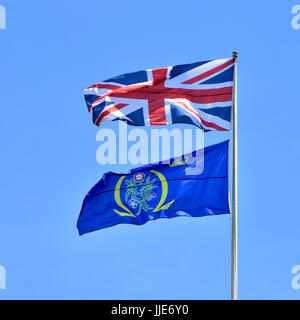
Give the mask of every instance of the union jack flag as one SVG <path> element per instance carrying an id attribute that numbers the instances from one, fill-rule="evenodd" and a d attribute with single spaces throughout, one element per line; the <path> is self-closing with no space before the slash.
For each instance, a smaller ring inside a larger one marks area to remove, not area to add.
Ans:
<path id="1" fill-rule="evenodd" d="M 230 123 L 232 100 L 232 95 L 235 57 L 230 59 L 221 59 L 147 70 L 124 74 L 93 85 L 85 89 L 85 99 L 89 110 L 92 114 L 93 121 L 98 127 L 103 121 L 112 120 L 121 120 L 126 121 L 130 124 L 140 126 L 155 126 L 176 123 L 186 123 L 195 125 L 206 131 L 214 130 L 221 131 L 230 131 Z"/>

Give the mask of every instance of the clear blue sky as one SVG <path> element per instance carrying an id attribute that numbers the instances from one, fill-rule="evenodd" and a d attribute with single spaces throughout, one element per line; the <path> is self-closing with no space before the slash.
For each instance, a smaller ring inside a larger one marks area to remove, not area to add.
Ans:
<path id="1" fill-rule="evenodd" d="M 200 1 L 101 1 L 95 0 L 75 1 L 33 1 L 1 0 L 7 11 L 7 30 L 0 30 L 1 51 L 0 102 L 1 106 L 0 129 L 1 142 L 0 263 L 7 269 L 7 290 L 0 290 L 0 299 L 228 299 L 230 295 L 230 229 L 229 216 L 193 218 L 160 219 L 142 226 L 122 225 L 78 237 L 76 222 L 84 195 L 107 169 L 96 162 L 95 155 L 99 143 L 95 139 L 98 128 L 92 124 L 83 99 L 83 88 L 98 81 L 126 72 L 149 68 L 188 63 L 196 61 L 230 57 L 233 50 L 239 50 L 238 98 L 239 168 L 239 298 L 244 299 L 300 299 L 300 292 L 291 288 L 291 267 L 300 263 L 299 160 L 299 66 L 300 32 L 291 28 L 291 9 L 295 1 Z M 213 133 L 207 138 L 212 143 L 220 139 Z"/>

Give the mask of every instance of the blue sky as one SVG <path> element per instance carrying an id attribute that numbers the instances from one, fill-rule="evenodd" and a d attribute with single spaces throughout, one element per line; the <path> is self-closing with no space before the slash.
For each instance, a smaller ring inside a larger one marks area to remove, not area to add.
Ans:
<path id="1" fill-rule="evenodd" d="M 230 57 L 233 50 L 239 50 L 238 83 L 239 183 L 239 298 L 244 299 L 300 299 L 300 292 L 291 287 L 291 268 L 300 263 L 299 230 L 299 137 L 299 65 L 300 31 L 291 28 L 293 1 L 254 1 L 246 4 L 241 1 L 95 1 L 32 1 L 1 0 L 7 11 L 7 30 L 0 30 L 1 52 L 0 102 L 1 106 L 0 130 L 1 140 L 0 265 L 5 266 L 7 273 L 7 290 L 0 290 L 0 299 L 230 299 L 230 216 L 191 218 L 161 219 L 142 226 L 122 225 L 78 237 L 76 222 L 83 197 L 108 168 L 96 162 L 95 154 L 99 143 L 95 139 L 98 128 L 92 124 L 83 99 L 83 88 L 96 82 L 126 72 L 211 59 Z M 209 133 L 206 142 L 213 143 L 220 140 L 219 134 Z M 116 129 L 117 123 L 104 125 Z"/>

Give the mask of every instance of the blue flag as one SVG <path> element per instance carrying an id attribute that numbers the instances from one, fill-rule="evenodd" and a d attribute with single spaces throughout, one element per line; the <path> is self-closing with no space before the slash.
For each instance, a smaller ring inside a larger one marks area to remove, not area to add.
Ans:
<path id="1" fill-rule="evenodd" d="M 171 218 L 179 216 L 185 216 L 196 217 L 210 215 L 229 214 L 228 181 L 228 140 L 218 144 L 207 147 L 190 161 L 185 157 L 180 161 L 172 159 L 169 163 L 152 164 L 134 169 L 124 175 L 110 172 L 103 175 L 102 179 L 89 191 L 84 200 L 77 224 L 80 235 L 122 223 L 127 223 L 141 225 L 148 221 L 163 218 Z M 199 173 L 199 168 L 203 168 Z"/>

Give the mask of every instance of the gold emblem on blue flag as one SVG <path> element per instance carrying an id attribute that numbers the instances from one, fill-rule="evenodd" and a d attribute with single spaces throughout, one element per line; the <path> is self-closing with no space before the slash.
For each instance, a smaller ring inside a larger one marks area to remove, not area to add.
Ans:
<path id="1" fill-rule="evenodd" d="M 151 169 L 148 173 L 140 172 L 136 173 L 132 176 L 128 176 L 124 175 L 120 177 L 115 187 L 114 198 L 118 206 L 126 212 L 114 209 L 116 213 L 122 216 L 127 216 L 136 217 L 143 212 L 157 212 L 164 209 L 164 210 L 168 209 L 175 199 L 167 203 L 165 203 L 168 193 L 168 184 L 166 179 L 162 173 Z"/>

